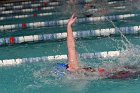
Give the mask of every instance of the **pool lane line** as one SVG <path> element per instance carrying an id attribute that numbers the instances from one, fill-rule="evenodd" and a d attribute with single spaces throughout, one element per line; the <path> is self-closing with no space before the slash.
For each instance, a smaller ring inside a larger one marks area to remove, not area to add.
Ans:
<path id="1" fill-rule="evenodd" d="M 67 58 L 67 55 L 57 55 L 53 56 L 47 56 L 37 57 L 23 58 L 12 59 L 8 59 L 0 60 L 0 66 L 9 66 L 21 64 L 28 63 L 41 62 L 45 62 L 59 60 L 67 60 L 68 56 Z M 100 58 L 104 58 L 119 57 L 121 55 L 121 51 L 103 51 L 105 52 L 100 52 L 90 53 L 86 53 L 78 54 L 79 57 L 85 59 L 89 59 Z"/>
<path id="2" fill-rule="evenodd" d="M 46 3 L 48 2 L 42 2 L 44 3 L 39 4 L 41 3 L 33 4 L 29 4 L 25 6 L 26 5 L 19 5 L 8 7 L 0 7 L 0 11 L 3 12 L 8 9 L 8 10 L 12 10 L 13 8 L 13 10 L 18 9 L 23 9 L 36 8 L 47 7 L 48 5 L 51 6 L 56 6 L 57 4 L 57 6 L 61 3 L 57 2 L 52 2 Z"/>
<path id="3" fill-rule="evenodd" d="M 1 20 L 16 19 L 25 18 L 31 17 L 35 17 L 39 16 L 39 17 L 53 15 L 59 15 L 63 12 L 49 12 L 45 13 L 40 13 L 38 14 L 36 13 L 28 15 L 22 15 L 12 16 L 4 17 L 0 17 L 0 21 Z M 140 14 L 138 13 L 132 13 L 130 14 L 125 14 L 119 15 L 105 16 L 93 17 L 89 17 L 89 20 L 99 19 L 102 20 L 100 19 L 105 20 L 103 17 L 105 17 L 111 20 L 116 20 L 128 18 L 133 17 L 140 16 Z M 93 18 L 95 19 L 92 19 Z"/>
<path id="4" fill-rule="evenodd" d="M 0 6 L 11 7 L 9 6 L 20 5 L 25 5 L 33 3 L 38 3 L 47 2 L 47 3 L 51 1 L 37 0 L 39 1 L 31 0 L 30 1 L 26 1 L 14 2 L 15 3 L 11 2 L 7 3 L 8 2 L 4 3 L 0 3 L 2 4 Z"/>
<path id="5" fill-rule="evenodd" d="M 38 27 L 42 27 L 46 26 L 44 27 L 57 26 L 63 26 L 67 24 L 68 20 L 69 19 L 65 19 L 63 20 L 57 20 L 51 21 L 41 22 L 27 23 L 18 24 L 4 25 L 0 25 L 0 32 L 7 30 L 19 29 L 28 28 Z M 89 22 L 104 21 L 112 20 L 116 20 L 123 19 L 131 17 L 139 16 L 140 14 L 127 14 L 125 15 L 120 15 L 108 16 L 94 17 L 90 17 L 84 18 L 86 17 L 80 18 L 79 17 L 76 21 L 76 23 Z"/>
<path id="6" fill-rule="evenodd" d="M 12 10 L 12 6 L 14 9 L 19 9 L 19 8 L 22 8 L 23 6 L 26 5 L 26 6 L 32 3 L 31 2 L 28 3 L 25 3 L 25 4 L 23 3 L 23 5 L 5 4 L 5 6 L 0 7 L 0 10 L 5 10 L 6 9 L 6 7 L 11 7 Z M 40 1 L 40 3 L 43 3 L 44 6 L 46 6 L 47 4 L 50 3 L 50 5 L 59 5 L 59 2 L 46 2 L 46 1 Z M 126 6 L 116 6 L 116 7 L 114 7 L 114 9 L 125 9 L 126 8 Z M 115 0 L 113 3 L 108 2 L 109 5 L 114 4 L 114 3 L 117 3 L 118 1 L 116 2 Z M 77 4 L 76 2 L 76 5 L 81 5 L 80 3 Z M 32 6 L 38 6 L 36 4 Z M 39 6 L 40 4 L 38 4 Z M 5 6 L 7 6 L 5 7 Z M 39 3 L 39 2 L 38 2 Z M 7 11 L 8 12 L 8 11 Z"/>
<path id="7" fill-rule="evenodd" d="M 38 0 L 38 1 L 31 0 L 29 1 L 25 1 L 10 3 L 12 2 L 8 3 L 5 4 L 3 3 L 2 2 L 1 6 L 6 6 L 6 7 L 10 6 L 14 6 L 15 4 L 18 5 L 16 4 L 24 5 L 34 3 L 38 3 L 47 2 L 47 3 L 51 1 Z M 123 2 L 122 3 L 126 1 L 110 1 L 107 3 L 111 5 L 112 4 L 114 4 L 119 2 Z M 76 6 L 78 4 L 79 5 L 82 3 L 76 3 Z"/>
<path id="8" fill-rule="evenodd" d="M 1 22 L 3 20 L 16 19 L 24 18 L 35 17 L 40 17 L 54 15 L 60 15 L 62 13 L 60 12 L 50 12 L 46 13 L 35 13 L 28 15 L 20 15 L 14 16 L 4 17 L 0 17 Z"/>
<path id="9" fill-rule="evenodd" d="M 60 2 L 42 2 L 40 3 L 33 3 L 32 5 L 32 3 L 25 5 L 19 5 L 5 6 L 7 7 L 3 6 L 0 6 L 0 11 L 3 12 L 5 10 L 20 9 L 29 8 L 32 8 L 44 6 L 44 7 L 48 5 L 51 6 L 56 6 L 60 5 Z M 117 6 L 119 7 L 114 7 L 114 9 L 124 9 L 127 7 L 125 6 Z M 93 9 L 94 9 L 94 8 L 93 7 Z"/>
<path id="10" fill-rule="evenodd" d="M 113 35 L 119 35 L 121 30 L 122 34 L 139 34 L 140 28 L 140 26 L 130 26 L 132 27 L 128 27 L 112 28 L 103 29 L 89 30 L 79 31 L 73 32 L 75 38 L 80 38 L 95 37 L 103 37 Z M 50 34 L 46 34 L 32 35 L 26 36 L 12 37 L 0 38 L 0 45 L 17 44 L 28 42 L 44 41 L 57 40 L 65 39 L 67 37 L 67 33 L 65 32 L 61 33 L 56 33 Z"/>
<path id="11" fill-rule="evenodd" d="M 25 5 L 23 4 L 27 5 L 25 4 L 31 4 L 33 2 L 29 1 L 20 1 L 22 2 L 18 2 L 10 3 L 12 2 L 8 3 L 7 2 L 5 3 L 1 3 L 1 6 L 3 6 L 7 7 L 12 6 L 16 4 L 20 4 Z M 32 1 L 33 1 L 34 0 L 32 0 Z"/>
<path id="12" fill-rule="evenodd" d="M 25 13 L 30 12 L 39 11 L 52 10 L 57 8 L 53 6 L 48 6 L 50 7 L 46 6 L 48 7 L 38 7 L 37 9 L 35 8 L 36 9 L 31 8 L 19 10 L 10 10 L 6 11 L 2 11 L 1 10 L 0 15 L 6 14 L 4 15 L 8 14 L 21 13 Z"/>
<path id="13" fill-rule="evenodd" d="M 0 14 L 1 15 L 7 14 L 20 13 L 20 11 L 26 10 L 29 10 L 29 8 L 21 10 L 13 10 L 1 11 Z M 95 13 L 95 12 L 105 10 L 101 8 L 90 8 L 92 9 L 88 9 L 88 11 Z M 120 6 L 118 7 L 113 7 L 111 8 L 118 9 L 122 9 L 120 8 L 124 9 L 127 7 L 125 6 Z M 42 8 L 40 7 L 38 7 L 39 12 Z M 58 8 L 62 7 L 60 6 L 54 5 Z M 50 6 L 48 7 L 52 7 L 54 6 Z M 56 4 L 57 4 L 57 3 L 56 2 Z M 45 6 L 44 7 L 45 9 Z M 46 6 L 46 8 L 47 8 L 47 7 Z M 17 11 L 19 12 L 16 12 Z M 28 11 L 28 12 L 29 12 L 30 11 Z M 31 12 L 32 12 L 32 11 L 31 10 Z"/>

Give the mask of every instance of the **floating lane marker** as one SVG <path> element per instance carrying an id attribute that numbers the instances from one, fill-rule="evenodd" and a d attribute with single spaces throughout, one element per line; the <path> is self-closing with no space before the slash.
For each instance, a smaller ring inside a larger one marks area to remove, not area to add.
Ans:
<path id="1" fill-rule="evenodd" d="M 49 61 L 62 60 L 67 60 L 68 56 L 67 58 L 67 55 L 56 55 L 54 56 L 48 56 L 38 57 L 24 58 L 10 59 L 0 60 L 0 66 L 9 66 L 16 65 L 24 63 L 28 63 L 39 62 L 45 62 Z M 119 57 L 121 52 L 119 51 L 107 51 L 103 52 L 91 53 L 87 53 L 79 54 L 79 57 L 86 59 L 93 58 L 106 58 L 115 57 Z"/>
<path id="2" fill-rule="evenodd" d="M 127 7 L 125 6 L 117 6 L 119 7 L 114 7 L 114 9 L 125 9 Z"/>
<path id="3" fill-rule="evenodd" d="M 4 4 L 6 3 L 0 5 L 2 6 L 9 7 L 10 6 L 14 6 L 15 4 L 18 5 L 16 4 L 21 5 L 27 5 L 33 3 L 41 3 L 46 2 L 44 3 L 49 3 L 49 1 L 45 2 L 47 1 L 42 0 L 38 0 L 38 1 L 33 0 L 31 1 L 22 1 L 15 3 L 17 2 L 13 3 L 8 3 Z"/>
<path id="4" fill-rule="evenodd" d="M 94 37 L 101 36 L 117 35 L 121 32 L 118 31 L 120 31 L 124 34 L 138 34 L 140 29 L 140 26 L 133 26 L 131 27 L 127 27 L 113 28 L 101 29 L 93 30 L 79 31 L 73 32 L 75 38 L 79 38 L 92 37 L 90 36 Z M 19 43 L 17 44 L 26 42 L 41 41 L 56 40 L 61 39 L 65 39 L 67 37 L 67 33 L 65 32 L 63 33 L 46 34 L 34 35 L 27 36 L 11 37 L 4 38 L 0 38 L 0 45 L 14 44 Z M 24 24 L 22 25 L 26 27 L 26 24 Z"/>
<path id="5" fill-rule="evenodd" d="M 0 17 L 0 20 L 2 20 L 15 19 L 26 18 L 31 17 L 35 17 L 39 16 L 37 17 L 45 16 L 56 15 L 60 15 L 62 13 L 60 12 L 52 12 L 48 13 L 38 13 L 40 14 L 35 13 L 30 15 L 22 15 L 12 16 L 4 17 Z"/>
<path id="6" fill-rule="evenodd" d="M 118 4 L 123 3 L 127 3 L 127 1 L 121 0 L 123 1 L 119 0 L 121 1 L 109 1 L 108 4 L 110 5 L 120 3 Z"/>
<path id="7" fill-rule="evenodd" d="M 140 16 L 140 14 L 122 14 L 124 15 L 119 15 L 107 16 L 93 17 L 86 18 L 86 20 L 93 21 L 97 21 L 95 20 L 99 21 L 97 20 L 101 21 L 108 20 L 106 19 L 113 20 L 117 20 L 124 19 L 132 17 Z M 42 16 L 55 15 L 61 14 L 61 12 L 49 12 L 47 13 L 43 13 L 37 14 L 35 13 L 31 15 L 22 15 L 12 16 L 4 17 L 0 17 L 0 20 L 11 19 L 16 18 L 14 19 L 21 18 L 33 17 Z M 80 19 L 79 21 L 81 21 Z"/>
<path id="8" fill-rule="evenodd" d="M 51 21 L 41 22 L 27 23 L 18 24 L 6 25 L 0 25 L 0 31 L 7 30 L 17 29 L 24 28 L 40 27 L 44 26 L 48 27 L 46 26 L 50 27 L 48 26 L 62 26 L 67 24 L 68 20 L 69 19 L 64 19 L 66 20 L 57 20 Z M 89 22 L 100 21 L 113 20 L 122 19 L 130 17 L 139 16 L 139 14 L 128 14 L 126 15 L 121 15 L 111 16 L 107 16 L 95 17 L 81 18 L 77 19 L 76 23 Z M 42 15 L 44 14 L 40 15 L 40 16 L 44 16 Z"/>
<path id="9" fill-rule="evenodd" d="M 24 5 L 33 3 L 30 1 L 21 1 L 20 3 L 18 2 L 18 4 Z M 15 3 L 5 3 L 7 4 L 2 4 L 2 6 L 7 6 L 5 7 L 12 6 L 15 4 Z M 17 4 L 17 3 L 16 3 L 16 4 Z"/>
<path id="10" fill-rule="evenodd" d="M 1 6 L 6 7 L 14 6 L 15 3 L 8 3 L 4 4 L 1 4 Z M 33 3 L 31 1 L 25 2 L 21 1 L 21 2 L 17 4 L 22 5 L 30 4 Z"/>
<path id="11" fill-rule="evenodd" d="M 47 5 L 52 6 L 56 6 L 60 4 L 59 2 L 52 2 L 46 3 L 48 2 L 42 2 L 44 3 L 31 4 L 23 5 L 19 5 L 6 7 L 5 6 L 1 7 L 0 6 L 0 11 L 3 11 L 9 9 L 7 10 L 20 9 L 29 8 L 33 8 L 46 7 Z"/>
<path id="12" fill-rule="evenodd" d="M 21 13 L 30 12 L 36 11 L 36 9 L 30 8 L 28 9 L 16 10 L 11 10 L 5 11 L 1 11 L 0 14 L 9 14 L 16 13 L 20 13 L 23 12 Z M 51 10 L 56 8 L 52 6 L 53 7 L 49 6 L 51 7 L 41 7 L 43 8 L 39 7 L 38 8 L 37 10 L 39 11 L 44 10 Z"/>

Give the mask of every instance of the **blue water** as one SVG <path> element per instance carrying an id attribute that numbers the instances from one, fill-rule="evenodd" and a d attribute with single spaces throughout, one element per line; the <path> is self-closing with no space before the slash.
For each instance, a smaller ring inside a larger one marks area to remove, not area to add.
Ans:
<path id="1" fill-rule="evenodd" d="M 30 63 L 9 67 L 1 67 L 0 70 L 0 92 L 9 93 L 19 93 L 17 92 L 26 93 L 28 92 L 33 93 L 43 93 L 45 92 L 50 93 L 54 93 L 59 90 L 59 93 L 66 93 L 64 92 L 71 93 L 89 93 L 93 92 L 98 93 L 98 92 L 103 93 L 129 93 L 133 92 L 135 93 L 139 93 L 139 87 L 140 81 L 139 77 L 134 79 L 113 80 L 112 79 L 92 80 L 81 79 L 77 80 L 69 79 L 68 78 L 50 77 L 51 75 L 50 71 L 52 71 L 56 64 L 57 63 L 66 63 L 66 61 L 61 60 L 59 61 L 42 62 L 34 63 Z M 47 43 L 27 44 L 23 44 L 14 46 L 10 46 L 2 47 L 0 48 L 1 58 L 1 59 L 12 58 L 32 57 L 48 55 L 65 54 L 66 54 L 66 43 L 64 42 L 51 42 L 49 43 L 45 42 Z M 108 38 L 100 38 L 102 39 L 97 39 L 81 40 L 77 40 L 77 49 L 78 53 L 81 53 L 89 51 L 91 52 L 95 52 L 111 50 L 115 50 L 117 49 L 116 44 Z M 98 61 L 99 60 L 89 59 L 85 60 L 81 58 L 81 63 L 85 63 L 91 66 L 96 62 L 94 62 L 95 60 L 98 65 Z M 140 38 L 135 36 L 136 37 L 128 37 L 128 39 L 136 45 L 140 45 Z M 121 47 L 123 44 L 120 42 L 118 42 L 119 46 L 117 47 Z M 86 46 L 86 49 L 80 46 L 83 44 Z M 119 40 L 121 39 L 116 37 L 115 39 Z M 102 46 L 104 41 L 104 48 L 102 48 Z"/>
<path id="2" fill-rule="evenodd" d="M 57 61 L 52 61 L 32 63 L 29 63 L 12 66 L 0 67 L 0 93 L 57 93 L 112 93 L 139 93 L 140 89 L 140 79 L 139 77 L 131 79 L 115 79 L 117 80 L 109 79 L 85 79 L 87 78 L 81 79 L 76 79 L 70 78 L 66 75 L 68 77 L 62 77 L 64 76 L 57 75 L 52 72 L 56 66 L 57 63 L 67 63 L 67 60 L 61 60 Z M 93 52 L 113 51 L 118 50 L 129 50 L 124 52 L 122 56 L 116 59 L 87 59 L 79 58 L 81 64 L 87 65 L 89 66 L 102 65 L 102 63 L 109 63 L 108 66 L 111 66 L 111 64 L 127 62 L 130 64 L 137 63 L 139 64 L 140 53 L 140 39 L 139 34 L 135 35 L 128 35 L 126 36 L 133 46 L 126 49 L 125 44 L 124 44 L 120 35 L 118 34 L 117 36 L 105 37 L 92 37 L 76 39 L 76 48 L 78 53 Z M 51 41 L 33 42 L 21 44 L 9 45 L 0 47 L 0 60 L 7 59 L 31 57 L 36 57 L 56 55 L 67 54 L 67 48 L 65 39 L 58 41 Z M 52 27 L 46 27 L 31 29 L 17 29 L 14 33 L 14 31 L 5 32 L 1 32 L 0 37 L 20 36 L 27 35 L 42 34 L 51 33 L 66 32 L 66 26 L 54 26 Z M 59 16 L 53 15 L 53 16 L 33 18 L 21 19 L 13 19 L 0 22 L 0 25 L 18 23 L 22 23 L 39 21 L 50 20 L 56 20 L 68 18 L 68 16 Z M 99 29 L 104 28 L 113 27 L 110 22 L 93 22 L 89 23 L 80 23 L 73 26 L 74 31 L 77 31 L 93 29 Z M 129 18 L 125 20 L 113 21 L 117 27 L 128 26 L 139 25 L 140 23 L 139 17 L 135 17 L 133 18 Z M 139 13 L 139 11 L 130 11 L 127 13 Z"/>

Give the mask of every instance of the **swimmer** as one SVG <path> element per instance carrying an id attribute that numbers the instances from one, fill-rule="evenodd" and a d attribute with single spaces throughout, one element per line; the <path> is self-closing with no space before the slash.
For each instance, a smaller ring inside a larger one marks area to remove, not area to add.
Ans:
<path id="1" fill-rule="evenodd" d="M 100 75 L 107 75 L 106 79 L 107 78 L 114 79 L 118 79 L 129 78 L 137 76 L 140 74 L 140 67 L 136 66 L 138 65 L 132 66 L 126 66 L 120 67 L 124 70 L 120 70 L 118 71 L 114 68 L 110 69 L 112 70 L 108 70 L 106 69 L 101 67 L 97 68 L 94 68 L 94 69 L 90 67 L 84 67 L 84 68 L 79 66 L 78 59 L 76 52 L 75 46 L 75 42 L 73 34 L 72 25 L 75 22 L 76 18 L 74 13 L 70 18 L 67 24 L 67 40 L 68 56 L 68 63 L 67 65 L 63 64 L 58 64 L 62 67 L 64 67 L 71 73 L 77 72 L 90 73 L 88 72 L 94 73 L 94 72 L 99 74 Z"/>
<path id="2" fill-rule="evenodd" d="M 95 69 L 90 68 L 92 67 L 86 68 L 80 68 L 78 62 L 78 58 L 76 52 L 75 46 L 75 42 L 72 29 L 72 24 L 75 22 L 76 18 L 74 13 L 70 18 L 67 25 L 67 41 L 68 55 L 68 61 L 67 70 L 71 72 L 80 71 L 89 71 L 87 72 L 91 71 L 89 72 L 95 72 Z M 101 74 L 102 72 L 103 74 L 104 70 L 103 68 L 99 68 L 98 70 Z"/>

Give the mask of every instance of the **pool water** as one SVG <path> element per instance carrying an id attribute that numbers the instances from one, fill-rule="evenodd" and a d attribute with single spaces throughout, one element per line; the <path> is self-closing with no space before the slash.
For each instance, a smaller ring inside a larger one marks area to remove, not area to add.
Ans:
<path id="1" fill-rule="evenodd" d="M 96 80 L 85 80 L 87 79 L 80 80 L 76 80 L 64 78 L 51 78 L 49 73 L 55 65 L 57 63 L 65 62 L 66 64 L 66 60 L 59 60 L 61 61 L 56 61 L 32 63 L 23 64 L 15 66 L 9 67 L 1 67 L 0 70 L 0 90 L 1 92 L 10 93 L 19 93 L 17 92 L 26 93 L 28 92 L 33 93 L 42 93 L 46 92 L 51 93 L 55 93 L 57 90 L 60 93 L 68 92 L 69 93 L 77 92 L 80 93 L 90 93 L 94 91 L 96 93 L 100 92 L 101 93 L 113 93 L 111 92 L 118 93 L 129 93 L 133 92 L 135 93 L 139 93 L 139 89 L 140 79 L 138 78 L 133 79 L 115 80 L 108 79 Z M 66 54 L 66 43 L 67 42 L 64 41 L 60 42 L 50 42 L 48 43 L 46 42 L 34 44 L 24 44 L 13 46 L 0 47 L 1 58 L 2 59 L 20 58 L 29 57 L 43 56 L 47 55 Z M 83 53 L 88 51 L 91 52 L 95 52 L 111 50 L 116 50 L 117 48 L 122 46 L 122 42 L 117 42 L 117 44 L 113 41 L 108 38 L 102 38 L 98 39 L 80 40 L 77 40 L 76 45 L 77 43 L 77 49 L 78 53 Z M 133 44 L 138 45 L 140 44 L 140 38 L 137 36 L 132 36 L 134 37 L 129 36 L 128 38 Z M 85 63 L 91 66 L 95 63 L 96 60 L 90 59 L 85 60 L 81 58 L 81 63 Z M 112 38 L 118 40 L 121 38 L 115 37 L 117 38 Z M 87 47 L 79 46 L 83 44 L 83 45 Z"/>
<path id="2" fill-rule="evenodd" d="M 54 93 L 58 92 L 59 93 L 93 93 L 91 92 L 98 93 L 139 93 L 140 89 L 140 78 L 122 79 L 95 79 L 75 79 L 67 77 L 60 77 L 56 75 L 54 77 L 50 77 L 55 73 L 51 72 L 57 63 L 67 63 L 67 60 L 61 60 L 57 61 L 51 61 L 43 62 L 29 63 L 27 62 L 22 64 L 11 66 L 0 66 L 0 93 Z M 105 51 L 126 50 L 121 57 L 117 58 L 117 61 L 112 59 L 101 59 L 103 58 L 95 59 L 87 59 L 79 58 L 80 64 L 84 64 L 89 66 L 102 65 L 101 63 L 110 63 L 109 67 L 113 63 L 118 63 L 116 62 L 122 63 L 128 61 L 128 64 L 131 57 L 135 59 L 131 60 L 139 65 L 139 60 L 140 56 L 139 52 L 140 44 L 140 39 L 139 34 L 135 35 L 126 35 L 126 37 L 130 42 L 134 46 L 130 47 L 125 43 L 122 42 L 122 38 L 120 35 L 107 37 L 94 37 L 80 38 L 76 38 L 76 45 L 77 53 L 81 54 L 82 53 L 102 52 Z M 9 59 L 23 58 L 38 57 L 46 56 L 59 55 L 67 54 L 66 39 L 63 40 L 49 41 L 33 42 L 3 46 L 0 47 L 0 60 Z M 26 28 L 28 29 L 18 29 L 14 31 L 5 32 L 1 32 L 0 37 L 20 36 L 29 35 L 40 34 L 55 33 L 62 32 L 66 32 L 66 26 L 53 26 L 51 27 L 45 27 L 32 29 Z M 92 22 L 90 23 L 78 23 L 73 26 L 74 31 L 79 31 L 91 29 L 97 29 L 113 27 L 110 22 Z M 64 19 L 69 17 L 64 16 L 58 17 L 60 16 L 50 16 L 45 18 L 45 17 L 34 18 L 15 20 L 13 19 L 0 22 L 0 25 L 18 23 L 38 21 L 49 20 Z M 140 23 L 139 17 L 135 17 L 133 18 L 129 18 L 125 20 L 121 20 L 113 21 L 117 27 L 130 26 L 139 25 Z M 130 11 L 131 14 L 136 11 Z M 138 10 L 136 13 L 140 13 Z M 125 45 L 129 47 L 127 49 Z"/>

